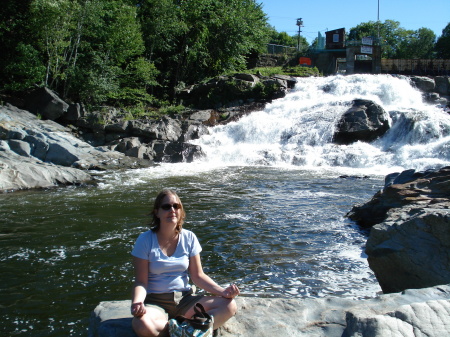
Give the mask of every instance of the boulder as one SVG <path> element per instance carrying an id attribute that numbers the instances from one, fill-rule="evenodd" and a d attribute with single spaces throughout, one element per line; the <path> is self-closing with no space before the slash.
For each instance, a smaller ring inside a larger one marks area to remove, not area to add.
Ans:
<path id="1" fill-rule="evenodd" d="M 183 126 L 183 132 L 181 138 L 180 136 L 180 141 L 185 142 L 186 142 L 200 138 L 202 135 L 209 134 L 209 132 L 208 128 L 204 125 L 200 123 L 184 123 Z"/>
<path id="2" fill-rule="evenodd" d="M 350 144 L 357 141 L 369 142 L 374 140 L 383 135 L 390 128 L 389 121 L 389 116 L 381 106 L 369 100 L 358 99 L 353 101 L 353 106 L 343 114 L 337 125 L 337 129 L 333 136 L 333 142 L 339 144 Z"/>
<path id="3" fill-rule="evenodd" d="M 367 228 L 386 220 L 388 216 L 388 211 L 406 206 L 417 205 L 416 209 L 428 207 L 433 208 L 437 208 L 440 202 L 447 202 L 450 194 L 450 167 L 445 167 L 438 170 L 434 170 L 419 172 L 412 170 L 407 170 L 400 173 L 394 173 L 386 176 L 384 190 L 377 192 L 371 200 L 366 203 L 359 205 L 355 205 L 347 215 L 351 219 L 357 222 L 359 226 Z"/>
<path id="4" fill-rule="evenodd" d="M 44 119 L 55 120 L 63 116 L 67 112 L 69 108 L 69 104 L 68 104 L 58 97 L 56 93 L 49 89 L 45 87 L 39 88 L 31 92 L 25 99 L 25 109 L 31 112 L 36 115 L 40 115 Z"/>
<path id="5" fill-rule="evenodd" d="M 85 115 L 85 111 L 84 106 L 78 103 L 72 103 L 74 104 L 69 104 L 68 110 L 67 111 L 63 116 L 64 119 L 70 122 L 76 121 L 84 117 Z"/>
<path id="6" fill-rule="evenodd" d="M 284 97 L 288 88 L 294 87 L 296 82 L 295 78 L 289 76 L 277 75 L 270 77 L 264 77 L 260 75 L 255 75 L 242 73 L 238 73 L 231 76 L 220 76 L 212 79 L 207 82 L 194 85 L 178 91 L 177 98 L 183 101 L 187 105 L 193 106 L 203 109 L 215 109 L 236 107 L 251 103 L 255 101 L 261 101 L 268 102 L 274 99 Z"/>
<path id="7" fill-rule="evenodd" d="M 253 86 L 261 80 L 255 75 L 244 73 L 235 73 L 233 77 L 237 79 L 243 80 L 248 82 L 252 83 L 252 87 Z"/>
<path id="8" fill-rule="evenodd" d="M 155 122 L 151 122 L 143 121 L 136 120 L 130 121 L 130 125 L 132 134 L 136 136 L 141 137 L 149 138 L 149 140 L 177 141 L 181 136 L 182 129 L 180 121 L 171 118 L 167 116 L 165 116 Z"/>
<path id="9" fill-rule="evenodd" d="M 366 251 L 370 268 L 373 270 L 382 289 L 385 293 L 401 291 L 405 289 L 426 287 L 450 282 L 450 167 L 445 167 L 440 169 L 421 172 L 410 170 L 386 176 L 384 189 L 380 191 L 368 202 L 362 205 L 354 206 L 347 216 L 356 221 L 364 227 L 372 227 L 366 246 Z"/>
<path id="10" fill-rule="evenodd" d="M 297 82 L 296 78 L 288 75 L 284 75 L 276 74 L 278 75 L 274 75 L 273 78 L 285 81 L 286 84 L 289 89 L 293 89 L 295 86 Z"/>
<path id="11" fill-rule="evenodd" d="M 237 297 L 238 312 L 236 316 L 232 318 L 219 330 L 222 337 L 233 336 L 245 337 L 302 336 L 329 337 L 354 336 L 372 336 L 376 337 L 393 336 L 419 336 L 412 332 L 422 330 L 427 332 L 427 336 L 438 337 L 450 335 L 449 313 L 450 285 L 442 285 L 437 287 L 413 290 L 407 290 L 401 293 L 381 295 L 375 298 L 361 299 L 329 297 L 325 298 L 277 298 Z M 101 302 L 91 313 L 88 337 L 136 337 L 131 327 L 130 301 Z M 409 332 L 405 334 L 400 334 L 405 328 Z"/>
<path id="12" fill-rule="evenodd" d="M 441 284 L 450 283 L 450 209 L 413 208 L 407 212 L 396 212 L 397 219 L 393 219 L 393 215 L 390 215 L 389 220 L 372 227 L 366 246 L 366 251 L 370 268 L 374 271 L 376 277 L 384 293 L 398 292 L 407 289 L 414 289 L 428 287 Z"/>
<path id="13" fill-rule="evenodd" d="M 0 140 L 0 192 L 37 188 L 49 188 L 61 185 L 76 185 L 90 183 L 94 183 L 93 179 L 87 172 L 71 167 L 63 167 L 48 163 L 43 162 L 30 156 L 22 156 L 10 150 L 7 144 L 7 142 Z"/>
<path id="14" fill-rule="evenodd" d="M 434 80 L 435 80 L 435 86 L 436 84 L 435 91 L 441 95 L 450 95 L 450 77 L 448 76 L 436 76 Z"/>
<path id="15" fill-rule="evenodd" d="M 435 90 L 436 83 L 435 82 L 433 78 L 430 78 L 422 76 L 411 76 L 410 78 L 413 83 L 417 88 L 418 89 L 424 92 L 431 92 Z"/>

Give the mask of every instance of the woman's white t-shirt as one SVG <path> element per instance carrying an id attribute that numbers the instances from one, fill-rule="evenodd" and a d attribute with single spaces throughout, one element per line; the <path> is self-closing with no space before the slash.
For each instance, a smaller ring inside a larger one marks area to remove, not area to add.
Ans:
<path id="1" fill-rule="evenodd" d="M 185 291 L 190 290 L 188 272 L 189 262 L 189 258 L 199 254 L 202 249 L 196 235 L 192 232 L 182 228 L 179 238 L 177 246 L 173 255 L 169 257 L 164 254 L 159 246 L 156 233 L 151 230 L 145 232 L 139 235 L 131 254 L 138 258 L 149 261 L 149 271 L 147 293 L 165 293 L 177 291 Z"/>

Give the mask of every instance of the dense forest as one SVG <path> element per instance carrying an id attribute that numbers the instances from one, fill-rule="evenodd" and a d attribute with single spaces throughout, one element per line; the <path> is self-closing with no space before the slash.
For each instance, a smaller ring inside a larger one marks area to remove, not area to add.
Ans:
<path id="1" fill-rule="evenodd" d="M 162 106 L 171 104 L 177 89 L 224 73 L 245 70 L 247 57 L 252 54 L 265 53 L 268 43 L 296 46 L 297 38 L 284 32 L 278 32 L 268 24 L 268 19 L 261 5 L 255 0 L 31 0 L 3 0 L 0 15 L 0 42 L 2 46 L 0 57 L 0 94 L 16 92 L 36 86 L 45 86 L 55 91 L 64 98 L 71 101 L 81 101 L 89 105 L 109 104 L 119 106 Z M 357 39 L 363 36 L 379 34 L 384 42 L 384 57 L 395 58 L 450 58 L 450 24 L 446 27 L 437 41 L 434 33 L 426 28 L 413 31 L 402 29 L 399 22 L 388 20 L 380 24 L 372 22 L 363 23 L 350 30 L 348 38 Z M 308 42 L 302 37 L 300 54 L 308 55 Z"/>

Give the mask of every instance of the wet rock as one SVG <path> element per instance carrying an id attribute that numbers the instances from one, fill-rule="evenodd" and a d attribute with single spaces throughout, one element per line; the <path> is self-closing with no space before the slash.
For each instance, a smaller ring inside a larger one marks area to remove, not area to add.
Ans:
<path id="1" fill-rule="evenodd" d="M 371 200 L 366 203 L 359 205 L 355 205 L 347 215 L 351 219 L 355 221 L 361 226 L 367 228 L 385 221 L 388 217 L 389 213 L 406 206 L 416 206 L 416 208 L 426 208 L 424 207 L 436 208 L 441 202 L 445 203 L 449 201 L 450 191 L 450 167 L 445 167 L 438 170 L 434 170 L 419 172 L 412 170 L 407 170 L 400 173 L 394 173 L 386 176 L 384 190 L 377 192 Z"/>
<path id="2" fill-rule="evenodd" d="M 450 93 L 450 77 L 448 76 L 438 76 L 434 78 L 435 84 L 435 91 L 441 95 L 449 95 Z"/>
<path id="3" fill-rule="evenodd" d="M 358 99 L 353 101 L 353 106 L 345 112 L 338 123 L 337 128 L 333 137 L 333 142 L 339 144 L 350 144 L 357 141 L 369 142 L 374 140 L 383 135 L 390 128 L 388 115 L 381 106 L 369 100 Z"/>
<path id="4" fill-rule="evenodd" d="M 431 92 L 435 90 L 436 83 L 435 82 L 433 78 L 426 77 L 422 76 L 410 76 L 411 80 L 418 89 L 424 92 Z"/>

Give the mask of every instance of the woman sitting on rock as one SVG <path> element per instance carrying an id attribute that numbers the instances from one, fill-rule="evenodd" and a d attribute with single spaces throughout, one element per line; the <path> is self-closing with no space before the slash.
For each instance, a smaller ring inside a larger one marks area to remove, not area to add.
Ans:
<path id="1" fill-rule="evenodd" d="M 190 318 L 195 314 L 194 307 L 199 302 L 213 319 L 213 329 L 217 330 L 221 326 L 236 313 L 237 307 L 233 298 L 240 294 L 239 289 L 234 284 L 224 288 L 220 286 L 204 273 L 201 262 L 200 253 L 202 249 L 196 236 L 193 232 L 182 228 L 185 217 L 185 212 L 179 196 L 173 190 L 164 190 L 156 197 L 152 214 L 153 218 L 150 230 L 143 233 L 139 236 L 132 251 L 135 274 L 135 281 L 132 298 L 131 312 L 134 317 L 132 324 L 134 330 L 138 336 L 168 336 L 170 324 L 171 335 L 183 334 L 173 329 L 185 329 L 184 325 L 178 326 L 175 320 L 168 320 L 181 315 Z M 194 294 L 194 287 L 188 283 L 190 277 L 195 285 L 216 296 L 203 296 Z"/>

